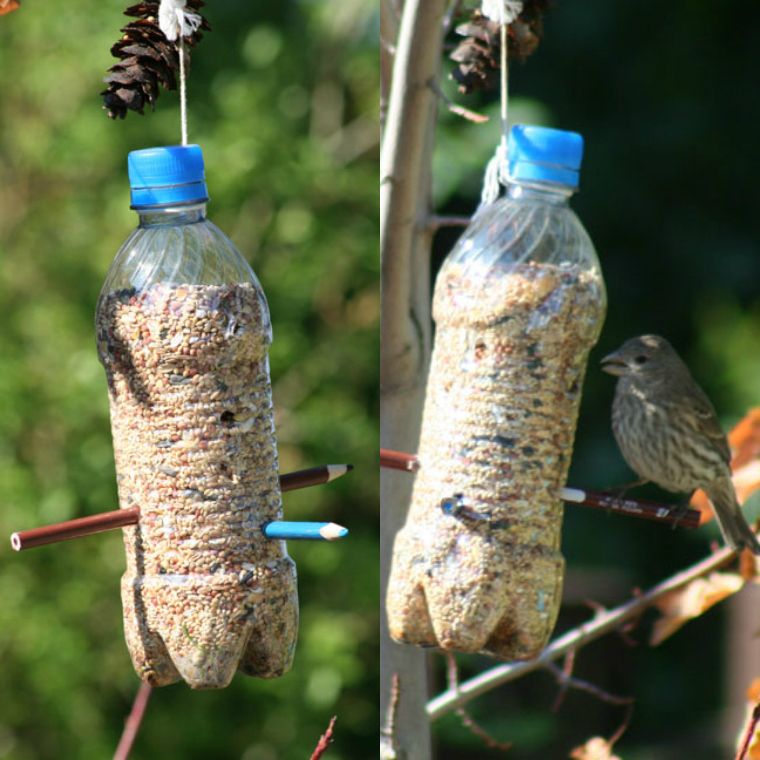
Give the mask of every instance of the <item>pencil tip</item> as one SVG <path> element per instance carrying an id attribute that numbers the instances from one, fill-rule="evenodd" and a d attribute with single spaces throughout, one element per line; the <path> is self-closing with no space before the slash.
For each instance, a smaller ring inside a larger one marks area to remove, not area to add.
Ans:
<path id="1" fill-rule="evenodd" d="M 326 465 L 328 472 L 328 482 L 337 479 L 353 469 L 353 465 L 349 464 L 329 464 Z"/>
<path id="2" fill-rule="evenodd" d="M 349 534 L 348 529 L 335 523 L 329 523 L 320 529 L 320 533 L 324 539 L 331 541 L 343 538 Z"/>

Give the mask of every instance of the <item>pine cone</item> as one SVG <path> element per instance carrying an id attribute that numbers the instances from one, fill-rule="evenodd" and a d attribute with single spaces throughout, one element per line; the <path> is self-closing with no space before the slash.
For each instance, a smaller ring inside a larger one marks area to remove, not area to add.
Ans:
<path id="1" fill-rule="evenodd" d="M 485 90 L 495 89 L 498 85 L 500 72 L 500 24 L 482 15 L 479 10 L 475 10 L 469 20 L 455 28 L 456 33 L 465 37 L 449 57 L 458 64 L 452 71 L 452 76 L 459 84 L 459 91 L 468 94 L 480 89 Z M 522 13 L 508 28 L 508 56 L 523 61 L 536 50 L 543 32 L 542 18 L 551 0 L 525 0 Z"/>
<path id="2" fill-rule="evenodd" d="M 159 93 L 159 84 L 167 90 L 176 89 L 179 69 L 179 50 L 177 42 L 169 42 L 157 23 L 159 2 L 142 2 L 126 9 L 125 15 L 138 18 L 121 29 L 123 36 L 111 49 L 111 54 L 121 60 L 112 66 L 104 80 L 108 86 L 101 94 L 104 100 L 104 107 L 110 118 L 124 118 L 129 108 L 143 115 L 146 102 L 154 109 Z M 186 46 L 192 47 L 201 40 L 203 36 L 199 30 L 184 38 Z M 187 0 L 187 8 L 197 13 L 204 4 L 204 0 Z M 207 20 L 203 17 L 201 29 L 211 30 Z"/>

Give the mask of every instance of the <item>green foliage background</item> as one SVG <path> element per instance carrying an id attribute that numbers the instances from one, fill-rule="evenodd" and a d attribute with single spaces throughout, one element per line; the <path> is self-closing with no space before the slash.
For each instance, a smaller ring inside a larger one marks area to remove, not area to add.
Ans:
<path id="1" fill-rule="evenodd" d="M 760 233 L 756 171 L 760 156 L 755 127 L 760 119 L 757 74 L 760 5 L 748 1 L 686 0 L 649 4 L 633 0 L 556 0 L 545 17 L 545 39 L 527 63 L 510 66 L 510 120 L 579 131 L 587 140 L 579 192 L 572 203 L 596 244 L 608 288 L 609 310 L 600 342 L 591 353 L 570 479 L 574 486 L 602 489 L 633 479 L 616 448 L 608 423 L 615 380 L 598 370 L 599 359 L 635 334 L 662 333 L 673 342 L 713 401 L 726 431 L 760 400 Z M 653 650 L 646 645 L 652 615 L 647 615 L 633 635 L 639 646 L 630 647 L 621 636 L 609 636 L 579 651 L 574 673 L 614 693 L 636 697 L 634 720 L 615 750 L 625 760 L 708 760 L 733 756 L 731 731 L 738 731 L 745 697 L 738 688 L 729 696 L 726 680 L 730 663 L 746 685 L 759 674 L 753 666 L 759 639 L 745 630 L 741 652 L 727 634 L 727 603 L 722 603 Z M 563 550 L 568 569 L 558 634 L 590 618 L 586 598 L 611 606 L 705 556 L 718 533 L 714 525 L 695 531 L 678 531 L 568 506 L 565 511 Z M 562 758 L 592 735 L 611 736 L 623 720 L 623 711 L 579 692 L 569 692 L 556 715 L 550 711 L 559 690 L 550 674 L 538 673 L 473 703 L 472 714 L 499 739 L 514 741 L 513 760 Z M 443 112 L 437 143 L 435 186 L 438 213 L 470 214 L 478 202 L 483 169 L 498 140 L 498 108 L 495 95 L 464 97 L 448 82 L 446 91 L 459 103 L 493 116 L 484 127 Z M 435 725 L 441 760 L 500 757 L 462 727 L 459 718 L 450 715 Z M 737 598 L 757 631 L 757 588 L 746 588 Z M 461 230 L 446 230 L 436 238 L 436 265 L 443 259 Z M 493 663 L 480 658 L 461 658 L 464 677 Z M 672 503 L 679 498 L 652 488 L 636 493 Z M 756 495 L 746 509 L 750 518 L 758 518 L 760 498 Z"/>
<path id="2" fill-rule="evenodd" d="M 189 138 L 203 147 L 211 196 L 209 214 L 249 258 L 268 294 L 275 332 L 271 361 L 282 471 L 329 462 L 354 462 L 355 472 L 332 485 L 285 495 L 285 511 L 289 519 L 331 519 L 350 527 L 350 538 L 338 545 L 291 545 L 298 566 L 302 622 L 293 672 L 271 683 L 237 676 L 229 689 L 194 693 L 181 684 L 155 691 L 133 758 L 234 758 L 268 760 L 308 757 L 332 715 L 338 716 L 331 760 L 375 757 L 377 749 L 377 656 L 378 598 L 377 485 L 378 280 L 377 259 L 377 7 L 373 0 L 258 3 L 212 0 L 205 10 L 213 30 L 194 51 L 189 84 Z M 162 93 L 155 112 L 113 123 L 105 116 L 98 96 L 126 3 L 85 0 L 52 3 L 24 0 L 21 9 L 0 20 L 0 538 L 14 530 L 116 508 L 116 497 L 104 375 L 96 357 L 93 324 L 94 303 L 113 255 L 137 221 L 129 206 L 126 158 L 128 150 L 179 142 L 178 94 Z M 15 554 L 0 540 L 0 758 L 110 758 L 138 684 L 123 641 L 118 585 L 124 562 L 120 535 L 113 533 Z"/>

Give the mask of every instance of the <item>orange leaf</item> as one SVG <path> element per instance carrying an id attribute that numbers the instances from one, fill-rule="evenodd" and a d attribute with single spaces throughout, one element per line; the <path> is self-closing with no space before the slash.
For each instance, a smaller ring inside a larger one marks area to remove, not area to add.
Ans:
<path id="1" fill-rule="evenodd" d="M 0 16 L 11 12 L 19 8 L 20 6 L 19 0 L 0 0 Z"/>
<path id="2" fill-rule="evenodd" d="M 746 694 L 747 700 L 754 704 L 760 700 L 760 678 L 755 678 L 751 683 L 747 689 Z"/>
<path id="3" fill-rule="evenodd" d="M 612 755 L 613 747 L 607 740 L 601 737 L 593 737 L 584 744 L 573 749 L 570 756 L 571 760 L 622 760 L 616 755 Z"/>
<path id="4" fill-rule="evenodd" d="M 733 479 L 739 503 L 743 504 L 760 485 L 760 406 L 750 410 L 728 435 L 728 440 L 733 454 L 731 464 L 733 472 Z M 705 493 L 701 490 L 697 490 L 692 497 L 690 505 L 700 511 L 701 515 L 700 524 L 707 522 L 713 517 L 711 505 Z"/>
<path id="5" fill-rule="evenodd" d="M 728 439 L 733 453 L 732 464 L 732 469 L 736 469 L 744 465 L 751 460 L 760 458 L 760 407 L 750 410 L 740 422 L 729 432 Z"/>
<path id="6" fill-rule="evenodd" d="M 706 578 L 697 578 L 684 587 L 666 594 L 657 601 L 656 605 L 662 613 L 662 617 L 655 622 L 650 638 L 650 646 L 656 646 L 673 634 L 689 620 L 697 617 L 714 605 L 740 590 L 744 584 L 744 579 L 736 573 L 723 573 L 713 572 Z"/>
<path id="7" fill-rule="evenodd" d="M 750 550 L 745 548 L 739 553 L 739 573 L 745 581 L 753 581 L 757 582 L 760 575 L 760 562 L 758 557 Z"/>

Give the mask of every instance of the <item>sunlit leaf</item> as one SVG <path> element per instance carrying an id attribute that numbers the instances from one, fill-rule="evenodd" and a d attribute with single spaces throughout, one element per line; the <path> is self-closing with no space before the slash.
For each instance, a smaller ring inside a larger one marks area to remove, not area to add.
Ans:
<path id="1" fill-rule="evenodd" d="M 619 756 L 613 753 L 613 748 L 609 741 L 601 737 L 593 737 L 584 744 L 577 747 L 572 751 L 570 756 L 571 760 L 622 760 Z"/>
<path id="2" fill-rule="evenodd" d="M 650 645 L 656 646 L 673 634 L 688 621 L 697 617 L 725 598 L 739 591 L 745 583 L 743 577 L 736 573 L 722 573 L 714 572 L 706 578 L 698 578 L 684 587 L 666 594 L 657 601 L 656 605 L 663 615 L 655 623 L 650 638 Z"/>
<path id="3" fill-rule="evenodd" d="M 0 0 L 0 16 L 7 14 L 19 8 L 20 4 L 19 0 Z"/>
<path id="4" fill-rule="evenodd" d="M 728 435 L 728 440 L 733 454 L 731 464 L 733 472 L 733 480 L 739 503 L 743 504 L 760 486 L 760 406 L 750 410 Z M 691 505 L 700 511 L 702 525 L 714 517 L 707 495 L 701 490 L 697 490 L 692 497 Z"/>

